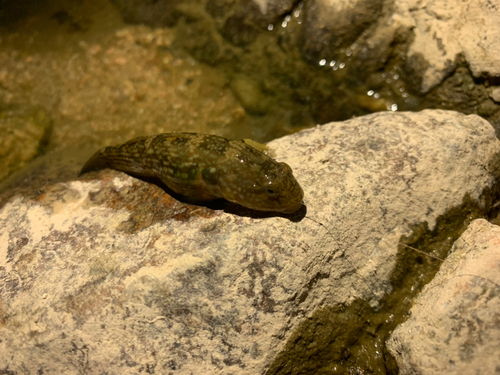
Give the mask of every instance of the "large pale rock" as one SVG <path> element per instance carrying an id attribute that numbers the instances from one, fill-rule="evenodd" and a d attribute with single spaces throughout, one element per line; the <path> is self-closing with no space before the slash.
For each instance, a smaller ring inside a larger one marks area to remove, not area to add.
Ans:
<path id="1" fill-rule="evenodd" d="M 491 374 L 498 373 L 500 365 L 500 228 L 482 219 L 478 219 L 470 224 L 469 228 L 454 244 L 451 255 L 446 259 L 432 282 L 426 286 L 411 310 L 411 317 L 394 331 L 388 342 L 388 348 L 397 360 L 401 374 Z"/>
<path id="2" fill-rule="evenodd" d="M 29 197 L 15 197 L 0 210 L 0 324 L 0 370 L 12 373 L 96 373 L 254 374 L 263 373 L 300 323 L 320 307 L 347 304 L 360 297 L 375 306 L 380 298 L 391 290 L 389 280 L 401 235 L 410 233 L 410 225 L 426 220 L 432 229 L 439 215 L 461 202 L 466 193 L 476 200 L 485 187 L 492 187 L 498 167 L 495 157 L 500 148 L 492 127 L 481 118 L 443 111 L 426 111 L 419 113 L 382 113 L 318 127 L 271 142 L 279 160 L 289 163 L 305 191 L 306 218 L 303 210 L 290 218 L 252 213 L 228 204 L 221 210 L 180 203 L 157 187 L 113 171 L 103 171 L 80 180 L 59 184 Z"/>

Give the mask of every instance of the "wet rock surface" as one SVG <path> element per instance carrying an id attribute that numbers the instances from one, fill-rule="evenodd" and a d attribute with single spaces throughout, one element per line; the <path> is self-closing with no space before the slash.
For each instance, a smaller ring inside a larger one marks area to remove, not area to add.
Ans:
<path id="1" fill-rule="evenodd" d="M 382 13 L 384 2 L 380 0 L 374 1 L 368 0 L 348 1 L 315 0 L 317 1 L 304 2 L 304 21 L 300 39 L 302 52 L 306 59 L 316 63 L 325 58 L 329 60 L 341 56 L 340 49 L 348 49 L 369 28 L 376 23 Z"/>
<path id="2" fill-rule="evenodd" d="M 410 65 L 413 59 L 423 59 L 419 64 L 427 66 L 422 71 L 421 91 L 427 92 L 438 84 L 451 72 L 456 68 L 459 54 L 464 56 L 466 62 L 474 77 L 498 77 L 500 73 L 499 48 L 500 30 L 497 26 L 500 21 L 500 9 L 498 1 L 473 3 L 465 3 L 453 0 L 439 2 L 425 1 L 421 2 L 405 1 L 397 3 L 398 12 L 413 28 L 414 39 L 411 44 L 408 54 Z"/>
<path id="3" fill-rule="evenodd" d="M 436 374 L 440 373 L 455 374 L 473 373 L 478 374 L 494 374 L 500 367 L 499 347 L 500 342 L 500 227 L 478 218 L 455 243 L 448 258 L 444 261 L 433 281 L 426 286 L 416 300 L 409 319 L 395 330 L 388 341 L 388 348 L 397 360 L 401 374 Z"/>
<path id="4" fill-rule="evenodd" d="M 0 211 L 0 270 L 2 307 L 0 313 L 0 357 L 5 359 L 0 370 L 13 373 L 47 371 L 70 374 L 83 371 L 129 373 L 148 372 L 242 374 L 264 373 L 285 347 L 299 325 L 328 307 L 338 312 L 355 301 L 364 301 L 358 311 L 377 306 L 381 298 L 392 290 L 389 279 L 393 270 L 401 236 L 410 233 L 412 225 L 426 221 L 432 229 L 438 217 L 450 208 L 460 204 L 465 195 L 477 200 L 485 188 L 492 187 L 498 170 L 499 143 L 490 124 L 480 118 L 446 111 L 426 111 L 419 113 L 382 113 L 314 128 L 271 142 L 278 160 L 288 162 L 305 191 L 305 207 L 292 216 L 261 214 L 221 202 L 205 207 L 180 202 L 155 185 L 109 170 L 83 176 L 80 180 L 56 184 L 32 195 L 14 197 Z"/>

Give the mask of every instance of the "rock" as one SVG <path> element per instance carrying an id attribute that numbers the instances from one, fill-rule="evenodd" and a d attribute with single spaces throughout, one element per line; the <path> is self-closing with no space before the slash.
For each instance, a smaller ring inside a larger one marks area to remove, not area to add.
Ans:
<path id="1" fill-rule="evenodd" d="M 226 21 L 220 33 L 229 41 L 233 44 L 237 46 L 244 47 L 254 42 L 258 36 L 259 32 L 257 28 L 247 21 L 245 16 L 230 16 Z"/>
<path id="2" fill-rule="evenodd" d="M 114 5 L 118 8 L 125 22 L 132 23 L 144 23 L 153 27 L 166 26 L 172 26 L 176 24 L 181 13 L 177 10 L 177 6 L 183 2 L 178 0 L 160 1 L 148 1 L 146 2 L 134 0 L 111 0 Z"/>
<path id="3" fill-rule="evenodd" d="M 491 100 L 490 99 L 486 99 L 479 105 L 477 109 L 477 113 L 481 116 L 487 118 L 493 116 L 496 112 L 500 111 L 500 107 Z"/>
<path id="4" fill-rule="evenodd" d="M 340 55 L 339 50 L 342 48 L 348 48 L 362 35 L 369 26 L 376 22 L 382 11 L 383 5 L 383 1 L 379 0 L 335 1 L 337 0 L 312 0 L 304 3 L 304 23 L 301 33 L 301 49 L 304 55 L 307 59 L 316 63 L 323 58 L 333 58 Z"/>
<path id="5" fill-rule="evenodd" d="M 294 6 L 293 0 L 258 0 L 254 1 L 242 0 L 197 0 L 184 3 L 180 1 L 162 0 L 143 2 L 132 0 L 112 0 L 113 4 L 118 8 L 125 22 L 130 23 L 143 23 L 154 27 L 163 26 L 173 26 L 178 22 L 181 16 L 187 16 L 191 20 L 203 17 L 200 12 L 205 9 L 208 14 L 217 20 L 220 19 L 223 21 L 219 26 L 232 17 L 242 20 L 245 24 L 247 22 L 265 27 L 279 17 L 290 12 Z M 187 11 L 186 4 L 191 10 L 197 9 L 196 14 L 191 11 Z M 235 33 L 239 33 L 238 28 L 234 28 Z"/>
<path id="6" fill-rule="evenodd" d="M 409 319 L 395 330 L 388 341 L 388 348 L 397 361 L 402 374 L 492 374 L 497 372 L 500 367 L 499 349 L 500 345 L 500 227 L 493 225 L 481 218 L 472 222 L 467 230 L 454 244 L 450 255 L 443 263 L 434 280 L 426 286 L 416 300 Z"/>
<path id="7" fill-rule="evenodd" d="M 500 87 L 495 87 L 490 90 L 489 95 L 496 103 L 500 103 Z"/>
<path id="8" fill-rule="evenodd" d="M 0 182 L 14 172 L 22 168 L 28 162 L 38 155 L 47 144 L 49 139 L 52 128 L 52 121 L 49 117 L 46 112 L 40 109 L 28 109 L 26 110 L 14 109 L 12 110 L 0 111 L 0 167 Z"/>
<path id="9" fill-rule="evenodd" d="M 259 6 L 260 12 L 267 21 L 271 21 L 274 19 L 279 17 L 292 11 L 295 5 L 293 0 L 255 0 L 254 2 Z"/>
<path id="10" fill-rule="evenodd" d="M 405 24 L 413 29 L 413 40 L 408 51 L 408 65 L 416 64 L 422 68 L 421 75 L 422 80 L 420 89 L 424 94 L 437 85 L 456 68 L 457 59 L 459 55 L 464 55 L 467 64 L 475 77 L 498 77 L 500 73 L 500 27 L 500 2 L 496 0 L 491 2 L 462 2 L 458 0 L 450 0 L 437 2 L 428 0 L 416 2 L 412 0 L 397 2 L 395 14 Z"/>
<path id="11" fill-rule="evenodd" d="M 443 212 L 461 203 L 466 194 L 476 201 L 486 187 L 492 187 L 499 169 L 495 156 L 500 150 L 500 145 L 490 124 L 476 116 L 444 111 L 426 111 L 419 113 L 382 113 L 317 127 L 271 142 L 278 160 L 289 163 L 305 191 L 305 208 L 291 217 L 255 213 L 227 204 L 202 207 L 181 203 L 156 186 L 110 170 L 86 175 L 80 180 L 56 184 L 37 194 L 12 198 L 0 211 L 0 323 L 0 370 L 11 374 L 45 372 L 75 374 L 83 371 L 91 373 L 159 373 L 256 374 L 265 372 L 301 323 L 322 308 L 332 306 L 342 317 L 341 307 L 360 299 L 374 306 L 392 288 L 389 282 L 401 235 L 410 233 L 413 224 L 427 221 L 431 230 Z"/>
<path id="12" fill-rule="evenodd" d="M 230 86 L 234 94 L 245 109 L 251 113 L 259 115 L 265 114 L 268 111 L 272 104 L 272 100 L 269 96 L 264 94 L 259 86 L 259 83 L 250 77 L 242 74 L 236 74 L 231 81 Z"/>

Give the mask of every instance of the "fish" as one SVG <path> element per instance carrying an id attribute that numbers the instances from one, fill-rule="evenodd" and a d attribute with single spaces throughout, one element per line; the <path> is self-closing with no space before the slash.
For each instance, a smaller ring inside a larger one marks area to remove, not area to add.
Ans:
<path id="1" fill-rule="evenodd" d="M 293 174 L 291 167 L 283 162 L 279 162 L 242 140 L 234 140 L 210 134 L 174 132 L 136 138 L 122 144 L 104 148 L 94 154 L 82 168 L 80 175 L 93 171 L 108 168 L 124 172 L 139 177 L 160 179 L 169 189 L 191 202 L 204 203 L 221 198 L 253 210 L 278 212 L 288 214 L 299 210 L 303 204 L 304 192 Z"/>

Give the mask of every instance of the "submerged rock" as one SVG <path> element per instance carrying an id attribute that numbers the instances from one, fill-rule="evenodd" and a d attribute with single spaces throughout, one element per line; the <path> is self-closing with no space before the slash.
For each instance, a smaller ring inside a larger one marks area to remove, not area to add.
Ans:
<path id="1" fill-rule="evenodd" d="M 0 111 L 0 183 L 11 174 L 20 169 L 27 163 L 40 154 L 48 142 L 52 128 L 52 121 L 44 110 L 34 108 L 20 109 Z"/>
<path id="2" fill-rule="evenodd" d="M 247 76 L 239 74 L 234 76 L 230 85 L 235 95 L 246 110 L 255 114 L 265 114 L 269 109 L 273 103 L 271 98 L 263 93 L 259 86 L 259 82 L 254 81 L 253 79 Z"/>
<path id="3" fill-rule="evenodd" d="M 384 1 L 376 0 L 337 1 L 327 0 L 315 0 L 304 2 L 304 9 L 305 17 L 300 39 L 301 49 L 305 58 L 315 63 L 319 62 L 322 58 L 333 59 L 341 55 L 340 48 L 348 48 L 361 37 L 372 24 L 376 23 L 382 13 Z"/>
<path id="4" fill-rule="evenodd" d="M 500 292 L 500 227 L 479 219 L 470 224 L 466 232 L 455 242 L 450 255 L 443 263 L 434 280 L 427 286 L 416 300 L 409 319 L 395 330 L 388 342 L 388 348 L 397 360 L 401 374 L 462 374 L 466 373 L 483 374 L 494 374 L 500 367 Z"/>
<path id="5" fill-rule="evenodd" d="M 357 300 L 367 301 L 358 310 L 377 305 L 381 298 L 392 290 L 389 279 L 393 270 L 400 237 L 411 232 L 412 225 L 426 221 L 432 230 L 440 214 L 461 203 L 465 194 L 478 201 L 483 189 L 493 186 L 499 167 L 497 157 L 500 145 L 490 124 L 476 116 L 468 116 L 446 111 L 426 111 L 419 113 L 382 113 L 317 127 L 271 142 L 278 160 L 288 163 L 305 191 L 305 209 L 290 217 L 260 214 L 230 205 L 203 207 L 181 203 L 156 186 L 114 171 L 105 170 L 68 183 L 56 184 L 34 196 L 15 196 L 0 211 L 0 277 L 1 283 L 0 340 L 1 371 L 15 373 L 38 371 L 71 374 L 82 372 L 137 373 L 142 372 L 172 373 L 263 374 L 284 349 L 299 325 L 330 306 L 342 317 L 341 308 Z"/>

